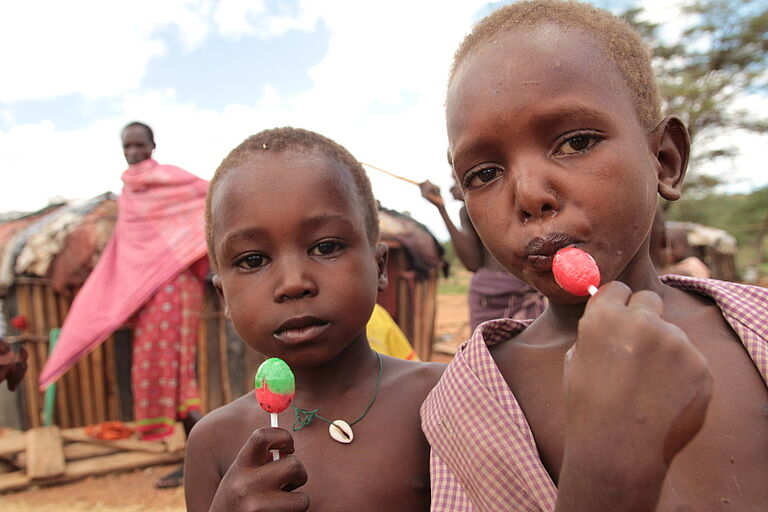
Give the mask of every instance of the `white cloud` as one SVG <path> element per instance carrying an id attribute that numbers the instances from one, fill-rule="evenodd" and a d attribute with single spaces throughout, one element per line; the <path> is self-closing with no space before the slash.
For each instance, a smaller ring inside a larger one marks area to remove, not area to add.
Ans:
<path id="1" fill-rule="evenodd" d="M 76 93 L 90 98 L 114 96 L 139 87 L 148 61 L 167 52 L 166 44 L 156 31 L 163 29 L 173 29 L 185 48 L 192 48 L 203 40 L 208 30 L 206 18 L 209 8 L 206 0 L 134 0 L 130 2 L 108 2 L 96 0 L 74 0 L 65 2 L 44 1 L 4 2 L 0 4 L 0 49 L 0 69 L 5 70 L 0 85 L 0 101 L 9 103 L 26 99 L 42 99 Z"/>
<path id="2" fill-rule="evenodd" d="M 0 134 L 0 211 L 40 208 L 50 196 L 89 197 L 109 190 L 120 191 L 119 175 L 125 166 L 119 142 L 119 131 L 125 122 L 139 118 L 153 125 L 158 143 L 157 160 L 177 165 L 209 179 L 224 156 L 247 136 L 269 127 L 291 125 L 315 130 L 337 140 L 362 160 L 416 180 L 429 179 L 442 187 L 446 200 L 451 179 L 445 157 L 446 143 L 443 107 L 447 72 L 455 49 L 471 26 L 473 14 L 485 4 L 480 0 L 453 3 L 392 1 L 387 3 L 306 0 L 296 12 L 278 12 L 273 18 L 263 13 L 261 3 L 230 0 L 217 3 L 177 1 L 134 3 L 129 14 L 126 9 L 111 14 L 95 3 L 100 27 L 89 33 L 87 18 L 53 31 L 52 39 L 70 31 L 76 41 L 49 50 L 59 57 L 72 49 L 104 54 L 105 68 L 94 70 L 73 55 L 66 65 L 85 74 L 35 88 L 42 71 L 16 77 L 9 84 L 0 81 L 0 98 L 15 96 L 41 97 L 72 91 L 113 97 L 118 109 L 81 130 L 63 130 L 48 122 L 31 125 L 15 125 Z M 260 101 L 250 105 L 229 105 L 220 109 L 204 109 L 178 98 L 173 89 L 147 90 L 138 86 L 147 63 L 167 43 L 156 33 L 159 27 L 175 27 L 189 48 L 205 44 L 205 38 L 216 32 L 239 38 L 253 32 L 279 34 L 290 28 L 309 31 L 321 18 L 330 35 L 327 55 L 309 71 L 313 86 L 300 94 L 284 94 L 276 82 L 260 91 Z M 443 240 L 448 235 L 434 207 L 421 198 L 418 188 L 372 170 L 369 175 L 376 195 L 386 207 L 410 212 Z M 738 167 L 744 176 L 763 176 L 755 161 Z M 46 51 L 34 48 L 18 58 L 27 63 Z M 459 204 L 450 200 L 450 209 L 454 214 Z M 755 159 L 762 144 L 753 143 Z M 55 58 L 45 55 L 43 68 Z M 84 84 L 89 79 L 99 82 L 94 85 Z M 26 3 L 19 2 L 19 9 L 27 9 Z"/>
<path id="3" fill-rule="evenodd" d="M 268 12 L 267 6 L 263 0 L 220 0 L 216 6 L 213 18 L 219 33 L 232 37 L 249 36 L 253 35 L 265 38 L 281 35 L 291 30 L 301 30 L 308 31 L 313 28 L 319 16 L 320 3 L 315 0 L 304 0 L 292 6 L 287 3 L 281 3 L 276 5 L 278 12 Z"/>
<path id="4" fill-rule="evenodd" d="M 748 192 L 753 189 L 768 185 L 768 175 L 765 171 L 765 149 L 768 144 L 768 134 L 761 134 L 739 130 L 727 130 L 708 143 L 708 147 L 727 147 L 731 146 L 737 148 L 739 154 L 732 160 L 722 159 L 703 166 L 702 172 L 716 176 L 727 181 L 724 190 L 731 192 Z M 750 93 L 739 98 L 733 104 L 734 111 L 746 110 L 753 119 L 768 119 L 768 97 Z"/>
<path id="5" fill-rule="evenodd" d="M 154 127 L 158 144 L 157 158 L 209 178 L 227 152 L 248 135 L 272 126 L 291 125 L 312 129 L 338 140 L 359 158 L 418 180 L 429 178 L 447 188 L 450 183 L 449 170 L 444 158 L 446 142 L 442 108 L 447 71 L 454 49 L 470 26 L 471 16 L 483 2 L 463 2 L 460 8 L 443 9 L 444 3 L 398 1 L 380 4 L 334 1 L 301 3 L 299 10 L 265 18 L 260 4 L 231 1 L 216 4 L 175 2 L 158 15 L 144 9 L 146 25 L 140 25 L 141 16 L 127 15 L 121 24 L 116 22 L 117 15 L 99 14 L 102 28 L 101 51 L 112 54 L 111 67 L 98 72 L 114 75 L 115 85 L 84 86 L 81 79 L 58 85 L 59 89 L 117 96 L 119 111 L 81 130 L 62 131 L 49 122 L 11 128 L 7 133 L 0 133 L 0 151 L 3 169 L 14 169 L 9 186 L 0 187 L 0 210 L 37 208 L 51 196 L 87 197 L 109 190 L 120 191 L 119 175 L 124 166 L 117 133 L 126 120 L 144 119 Z M 311 90 L 293 96 L 280 93 L 276 85 L 266 87 L 256 105 L 231 105 L 220 110 L 208 110 L 178 100 L 172 89 L 149 91 L 136 89 L 147 61 L 166 44 L 152 30 L 169 23 L 172 13 L 189 15 L 177 27 L 184 25 L 190 44 L 197 44 L 214 29 L 233 35 L 248 33 L 249 28 L 279 33 L 290 28 L 311 29 L 321 16 L 331 35 L 327 56 L 309 72 L 314 84 Z M 444 235 L 445 231 L 435 209 L 421 198 L 416 187 L 371 170 L 374 191 L 386 207 L 409 211 Z M 81 32 L 74 44 L 86 49 L 91 38 Z M 128 52 L 135 57 L 127 70 L 121 57 Z M 209 26 L 193 28 L 210 13 Z M 236 25 L 235 19 L 250 20 L 248 25 Z M 87 68 L 76 57 L 74 67 Z M 36 95 L 52 94 L 53 86 Z M 77 33 L 84 23 L 69 28 Z"/>
<path id="6" fill-rule="evenodd" d="M 252 35 L 255 31 L 254 20 L 265 13 L 266 7 L 263 1 L 257 0 L 222 0 L 216 7 L 214 13 L 214 20 L 219 31 L 222 34 L 235 37 L 239 36 Z"/>

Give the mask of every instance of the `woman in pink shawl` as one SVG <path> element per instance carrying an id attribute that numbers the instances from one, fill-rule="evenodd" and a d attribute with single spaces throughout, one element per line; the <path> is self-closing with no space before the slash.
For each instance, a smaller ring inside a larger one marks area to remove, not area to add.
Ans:
<path id="1" fill-rule="evenodd" d="M 114 232 L 98 263 L 78 294 L 64 323 L 59 340 L 41 375 L 40 384 L 46 388 L 82 357 L 131 319 L 133 324 L 132 388 L 137 429 L 142 439 L 157 439 L 170 434 L 176 421 L 181 418 L 188 433 L 200 415 L 197 383 L 195 375 L 196 344 L 200 311 L 203 300 L 203 280 L 207 271 L 207 254 L 203 226 L 203 214 L 208 182 L 174 166 L 162 165 L 151 158 L 155 145 L 151 127 L 134 121 L 122 130 L 123 151 L 129 167 L 122 175 L 124 186 L 118 202 L 118 218 Z M 180 470 L 159 481 L 158 487 L 180 486 L 182 474 Z"/>

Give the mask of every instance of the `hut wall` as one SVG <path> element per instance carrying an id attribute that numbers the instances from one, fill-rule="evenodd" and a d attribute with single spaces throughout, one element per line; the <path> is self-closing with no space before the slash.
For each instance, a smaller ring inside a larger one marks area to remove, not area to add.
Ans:
<path id="1" fill-rule="evenodd" d="M 63 428 L 78 427 L 105 421 L 132 421 L 131 352 L 132 333 L 127 327 L 119 330 L 76 364 L 55 383 L 53 415 L 53 424 Z M 198 334 L 197 367 L 203 413 L 225 404 L 252 389 L 254 372 L 264 358 L 241 341 L 224 316 L 217 294 L 208 284 Z M 28 429 L 43 425 L 45 395 L 36 385 L 49 351 L 49 336 L 51 329 L 61 326 L 71 304 L 70 299 L 55 292 L 46 278 L 19 278 L 14 290 L 15 302 L 14 312 L 26 317 L 28 325 L 25 331 L 9 339 L 25 346 L 29 352 L 28 367 L 24 382 L 19 391 L 21 428 Z M 408 268 L 407 254 L 398 247 L 392 247 L 388 264 L 389 286 L 379 297 L 379 301 L 392 315 L 413 345 L 419 359 L 430 360 L 436 309 L 437 270 L 429 279 L 417 279 Z"/>
<path id="2" fill-rule="evenodd" d="M 385 290 L 380 292 L 377 300 L 391 315 L 413 346 L 416 353 L 421 360 L 426 361 L 430 360 L 434 334 L 434 327 L 436 312 L 438 269 L 431 270 L 427 279 L 419 279 L 413 271 L 407 270 L 410 266 L 407 254 L 399 244 L 390 242 L 387 268 L 389 285 Z"/>

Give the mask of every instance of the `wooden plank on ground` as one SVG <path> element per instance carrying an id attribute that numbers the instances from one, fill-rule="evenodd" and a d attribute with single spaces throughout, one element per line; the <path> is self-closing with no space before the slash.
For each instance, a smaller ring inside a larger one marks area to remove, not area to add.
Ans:
<path id="1" fill-rule="evenodd" d="M 0 474 L 0 492 L 16 490 L 25 488 L 31 485 L 32 480 L 26 475 L 25 471 L 16 471 L 14 472 Z"/>
<path id="2" fill-rule="evenodd" d="M 62 439 L 59 428 L 55 426 L 37 428 L 27 431 L 26 435 L 27 441 L 27 446 L 26 453 L 27 463 L 26 472 L 29 477 L 33 479 L 57 476 L 63 474 L 65 469 L 65 463 Z"/>
<path id="3" fill-rule="evenodd" d="M 184 456 L 183 452 L 165 453 L 154 453 L 123 452 L 71 462 L 67 466 L 64 474 L 54 477 L 33 480 L 22 471 L 0 474 L 0 493 L 25 488 L 31 485 L 41 485 L 62 483 L 85 477 L 151 466 L 153 465 L 177 463 L 183 460 Z"/>
<path id="4" fill-rule="evenodd" d="M 186 440 L 186 435 L 182 423 L 177 422 L 174 426 L 174 430 L 172 434 L 163 438 L 162 441 L 166 446 L 166 450 L 170 452 L 174 452 L 182 450 L 185 448 Z"/>
<path id="5" fill-rule="evenodd" d="M 118 448 L 105 445 L 98 445 L 90 443 L 80 442 L 72 442 L 64 445 L 64 456 L 67 461 L 70 461 L 106 455 L 122 451 Z M 13 463 L 21 469 L 26 469 L 26 461 L 27 457 L 25 452 L 20 452 L 15 458 Z"/>
<path id="6" fill-rule="evenodd" d="M 74 428 L 62 431 L 61 434 L 65 440 L 70 441 L 85 442 L 115 447 L 124 450 L 131 450 L 150 453 L 159 453 L 167 451 L 166 445 L 161 441 L 143 441 L 135 439 L 102 440 L 91 437 L 87 435 L 84 428 Z"/>
<path id="7" fill-rule="evenodd" d="M 16 454 L 25 450 L 26 448 L 26 437 L 23 431 L 14 431 L 7 433 L 0 437 L 0 457 L 12 457 Z"/>

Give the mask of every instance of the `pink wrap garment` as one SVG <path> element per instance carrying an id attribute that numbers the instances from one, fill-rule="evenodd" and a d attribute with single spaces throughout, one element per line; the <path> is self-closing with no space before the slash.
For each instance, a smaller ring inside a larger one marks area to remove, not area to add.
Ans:
<path id="1" fill-rule="evenodd" d="M 75 298 L 56 345 L 41 373 L 39 384 L 43 389 L 49 386 L 81 358 L 107 339 L 114 331 L 122 325 L 165 283 L 204 256 L 207 252 L 204 231 L 204 211 L 208 182 L 174 166 L 160 164 L 151 158 L 129 167 L 122 175 L 124 186 L 118 201 L 118 217 L 114 232 L 98 263 Z"/>

